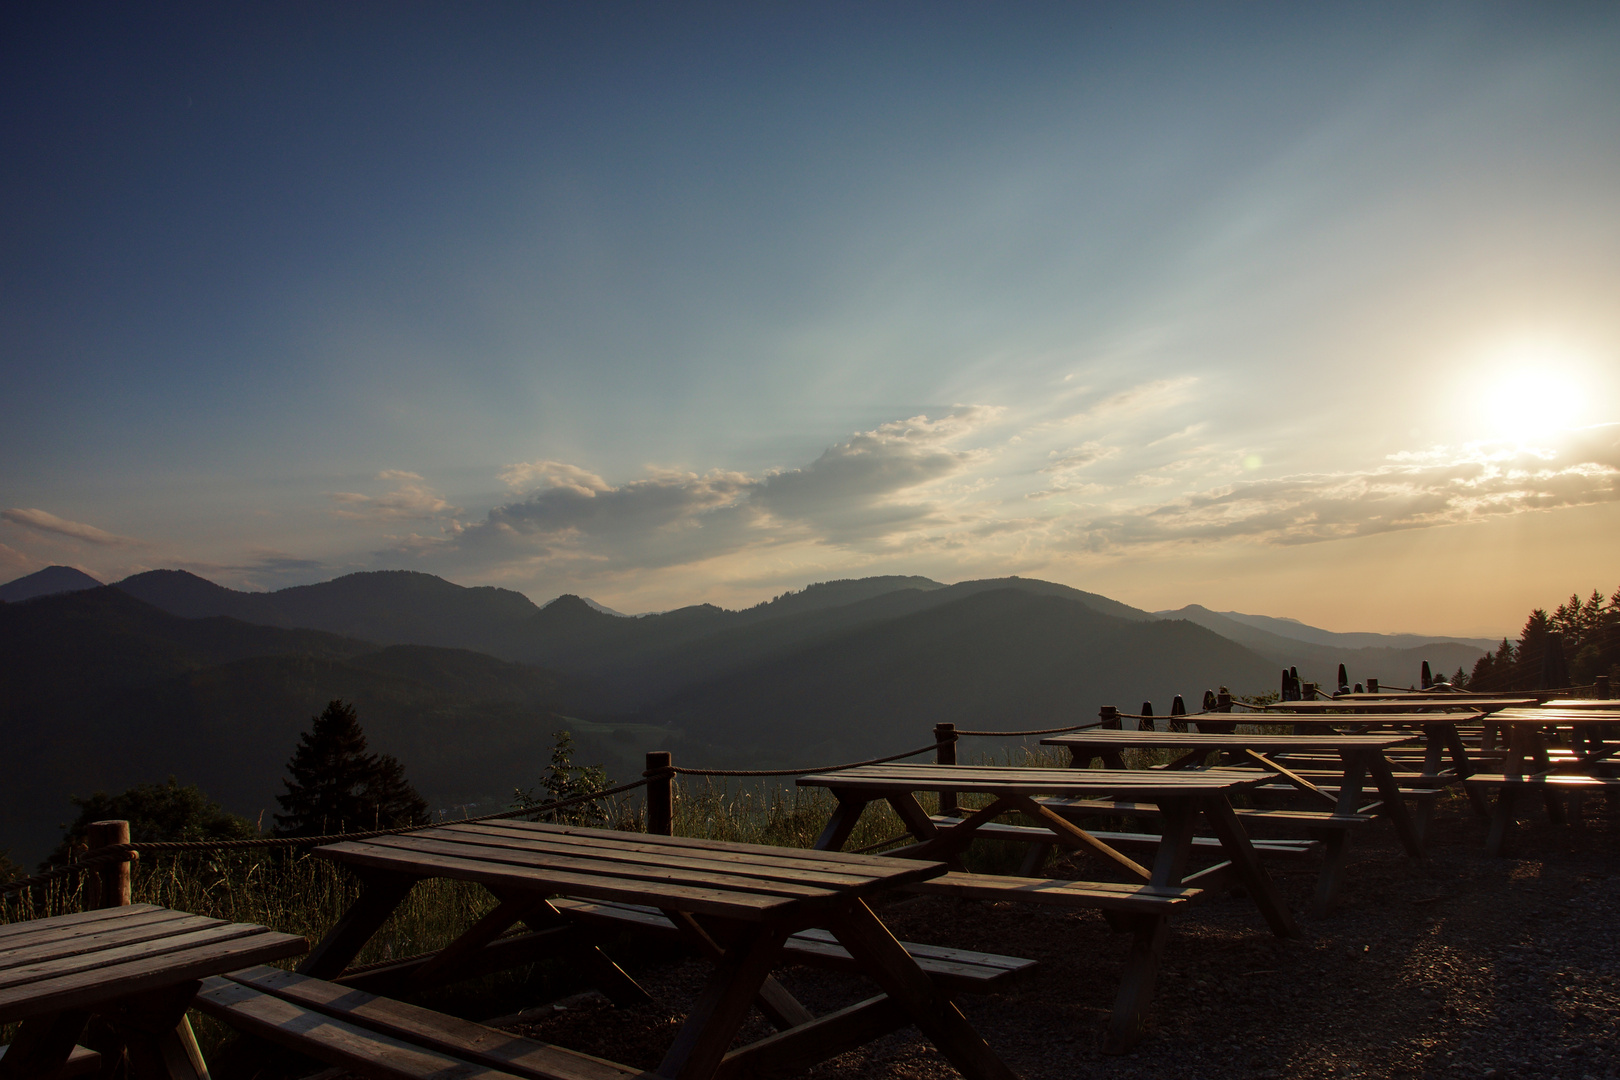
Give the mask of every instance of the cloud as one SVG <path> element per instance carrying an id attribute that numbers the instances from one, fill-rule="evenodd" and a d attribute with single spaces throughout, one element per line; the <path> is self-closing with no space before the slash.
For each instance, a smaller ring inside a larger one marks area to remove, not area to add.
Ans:
<path id="1" fill-rule="evenodd" d="M 1307 474 L 1234 483 L 1160 505 L 1131 509 L 1092 519 L 1076 527 L 1073 538 L 1080 547 L 1106 550 L 1136 544 L 1178 541 L 1214 541 L 1241 538 L 1281 544 L 1309 543 L 1399 530 L 1457 524 L 1507 514 L 1620 501 L 1620 425 L 1578 433 L 1561 446 L 1552 449 L 1480 444 L 1392 455 L 1381 467 L 1358 472 Z"/>
<path id="2" fill-rule="evenodd" d="M 1044 473 L 1062 473 L 1076 470 L 1119 455 L 1120 451 L 1118 447 L 1107 447 L 1096 441 L 1089 441 L 1065 451 L 1052 450 L 1049 454 L 1049 463 L 1039 470 Z"/>
<path id="3" fill-rule="evenodd" d="M 36 560 L 0 542 L 0 572 L 21 575 L 26 574 L 39 567 Z"/>
<path id="4" fill-rule="evenodd" d="M 984 458 L 984 451 L 956 449 L 949 444 L 983 428 L 997 413 L 989 408 L 963 407 L 937 418 L 919 416 L 883 424 L 832 446 L 806 466 L 754 474 L 720 469 L 703 473 L 653 468 L 645 476 L 616 485 L 584 468 L 548 459 L 502 468 L 499 478 L 524 497 L 492 508 L 484 519 L 445 539 L 415 536 L 397 541 L 389 551 L 397 557 L 430 557 L 492 564 L 522 562 L 593 564 L 599 569 L 681 566 L 741 551 L 794 542 L 854 545 L 884 542 L 936 520 L 941 496 L 925 497 L 924 490 L 958 476 Z"/>
<path id="5" fill-rule="evenodd" d="M 116 535 L 90 525 L 68 520 L 38 509 L 10 508 L 0 512 L 0 518 L 31 530 L 60 536 L 105 547 L 143 547 L 143 541 Z"/>
<path id="6" fill-rule="evenodd" d="M 1115 393 L 1097 402 L 1081 412 L 1070 415 L 1061 422 L 1064 426 L 1088 424 L 1103 420 L 1117 420 L 1163 410 L 1184 403 L 1188 398 L 1190 389 L 1199 381 L 1195 376 L 1182 376 L 1174 378 L 1155 380 L 1137 385 Z"/>
<path id="7" fill-rule="evenodd" d="M 332 512 L 338 517 L 366 520 L 430 520 L 441 517 L 453 517 L 461 512 L 429 487 L 420 474 L 395 470 L 388 470 L 379 474 L 378 479 L 393 484 L 395 489 L 383 495 L 371 496 L 359 493 L 335 492 L 327 494 L 337 505 Z"/>
<path id="8" fill-rule="evenodd" d="M 924 416 L 888 423 L 831 447 L 806 467 L 769 474 L 756 492 L 754 502 L 778 520 L 806 523 L 834 543 L 876 538 L 932 517 L 936 507 L 925 501 L 902 502 L 895 497 L 962 473 L 983 456 L 982 452 L 953 450 L 946 445 L 988 421 L 992 411 L 972 408 L 959 410 L 935 421 Z"/>

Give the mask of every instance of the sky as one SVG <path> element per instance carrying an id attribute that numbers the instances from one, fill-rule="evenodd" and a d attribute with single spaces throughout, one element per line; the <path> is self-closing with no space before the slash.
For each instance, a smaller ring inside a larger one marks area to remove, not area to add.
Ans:
<path id="1" fill-rule="evenodd" d="M 0 21 L 0 579 L 61 562 L 106 579 L 177 566 L 237 588 L 272 589 L 372 569 L 414 569 L 547 599 L 571 591 L 629 613 L 706 602 L 743 607 L 816 581 L 902 572 L 951 581 L 1014 574 L 1062 582 L 1154 611 L 1189 604 L 1298 618 L 1329 629 L 1491 635 L 1517 631 L 1527 611 L 1620 579 L 1620 7 L 1608 4 L 356 4 L 9 5 Z"/>

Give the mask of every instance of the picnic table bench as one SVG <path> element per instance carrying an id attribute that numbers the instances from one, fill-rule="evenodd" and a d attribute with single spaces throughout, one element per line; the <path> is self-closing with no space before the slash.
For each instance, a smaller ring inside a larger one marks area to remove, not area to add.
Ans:
<path id="1" fill-rule="evenodd" d="M 481 968 L 487 950 L 519 922 L 583 964 L 584 971 L 621 1001 L 646 993 L 596 947 L 580 906 L 553 898 L 654 909 L 714 959 L 714 972 L 652 1076 L 668 1078 L 733 1077 L 803 1068 L 910 1023 L 920 1028 L 965 1077 L 1010 1080 L 1013 1074 L 975 1032 L 946 992 L 893 937 L 866 903 L 868 897 L 945 873 L 944 864 L 513 821 L 462 824 L 328 845 L 316 852 L 357 870 L 364 884 L 360 896 L 294 975 L 267 972 L 232 975 L 207 987 L 198 1006 L 242 1028 L 321 1060 L 403 1080 L 447 1075 L 548 1077 L 552 1080 L 606 1080 L 638 1074 L 622 1065 L 449 1018 L 335 981 L 418 881 L 439 877 L 481 883 L 496 896 L 497 906 L 428 962 L 398 973 L 406 988 Z M 827 932 L 843 961 L 877 982 L 882 993 L 821 1017 L 814 1016 L 769 974 L 788 959 L 789 940 L 815 929 Z M 756 1003 L 779 1030 L 774 1035 L 732 1050 L 734 1037 Z"/>
<path id="2" fill-rule="evenodd" d="M 1389 818 L 1407 854 L 1416 857 L 1423 853 L 1421 820 L 1410 813 L 1406 800 L 1426 797 L 1400 788 L 1385 755 L 1390 749 L 1413 741 L 1405 734 L 1339 734 L 1332 731 L 1289 735 L 1091 730 L 1043 738 L 1043 744 L 1068 748 L 1074 768 L 1084 769 L 1099 758 L 1110 769 L 1125 769 L 1124 749 L 1166 749 L 1186 752 L 1161 768 L 1166 771 L 1201 769 L 1212 753 L 1224 755 L 1225 767 L 1268 772 L 1267 780 L 1249 790 L 1254 796 L 1305 796 L 1315 801 L 1314 808 L 1239 808 L 1234 811 L 1247 827 L 1262 826 L 1297 835 L 1302 831 L 1325 850 L 1312 909 L 1319 913 L 1329 910 L 1343 882 L 1351 832 L 1370 823 L 1375 812 Z M 1327 752 L 1338 758 L 1338 768 L 1328 773 L 1304 767 L 1287 756 Z M 1083 800 L 1066 803 L 1060 811 L 1076 815 L 1115 812 L 1114 805 Z M 1363 790 L 1368 777 L 1372 777 L 1379 799 L 1365 804 Z"/>
<path id="3" fill-rule="evenodd" d="M 109 1023 L 113 1044 L 101 1048 L 128 1054 L 133 1077 L 205 1080 L 208 1074 L 185 1014 L 203 978 L 251 964 L 259 964 L 305 953 L 308 945 L 303 937 L 274 932 L 265 927 L 197 916 L 139 903 L 0 926 L 0 1025 L 21 1021 L 15 1039 L 0 1058 L 0 1079 L 92 1074 L 102 1068 L 101 1054 L 76 1045 L 92 1014 Z"/>
<path id="4" fill-rule="evenodd" d="M 1019 812 L 1037 822 L 1063 847 L 1104 857 L 1134 880 L 1129 882 L 1079 881 L 952 872 L 907 884 L 906 891 L 963 898 L 1020 901 L 1100 910 L 1115 928 L 1133 934 L 1104 1049 L 1122 1053 L 1141 1039 L 1168 930 L 1168 915 L 1201 895 L 1200 883 L 1229 875 L 1240 882 L 1277 936 L 1298 936 L 1298 928 L 1256 853 L 1227 796 L 1262 782 L 1262 777 L 1182 771 L 1112 771 L 887 763 L 799 777 L 798 785 L 829 787 L 838 802 L 815 846 L 833 852 L 844 846 L 868 804 L 882 801 L 892 806 L 916 842 L 888 854 L 905 858 L 954 859 L 1001 814 Z M 1052 808 L 1053 797 L 1149 800 L 1165 822 L 1164 835 L 1157 840 L 1152 867 L 1143 866 L 1098 833 L 1087 831 Z M 956 819 L 930 816 L 916 799 L 916 792 L 937 790 L 990 795 L 990 804 Z M 1227 862 L 1188 875 L 1199 814 L 1207 820 Z"/>

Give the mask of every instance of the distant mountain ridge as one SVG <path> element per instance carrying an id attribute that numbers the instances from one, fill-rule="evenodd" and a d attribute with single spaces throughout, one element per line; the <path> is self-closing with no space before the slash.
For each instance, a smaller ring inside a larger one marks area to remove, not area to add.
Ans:
<path id="1" fill-rule="evenodd" d="M 1189 605 L 1175 612 L 1163 611 L 1154 613 L 1163 618 L 1191 618 L 1186 612 L 1205 612 L 1280 636 L 1319 645 L 1352 648 L 1378 647 L 1403 649 L 1443 643 L 1459 643 L 1485 650 L 1494 649 L 1498 640 L 1437 635 L 1393 634 L 1366 632 L 1334 632 L 1308 625 L 1296 619 L 1231 612 L 1213 612 L 1199 605 Z"/>
<path id="2" fill-rule="evenodd" d="M 75 568 L 61 565 L 52 565 L 41 570 L 0 585 L 0 601 L 14 603 L 38 597 L 101 587 L 103 582 Z"/>
<path id="3" fill-rule="evenodd" d="M 1337 665 L 1345 663 L 1352 683 L 1375 678 L 1385 685 L 1416 685 L 1423 662 L 1427 660 L 1435 671 L 1449 673 L 1460 667 L 1468 671 L 1485 650 L 1470 639 L 1425 638 L 1413 635 L 1337 634 L 1291 620 L 1213 612 L 1197 604 L 1156 614 L 1163 618 L 1186 619 L 1234 641 L 1283 667 L 1299 667 L 1301 679 L 1329 687 L 1337 677 Z M 1276 623 L 1311 636 L 1288 636 L 1266 627 Z M 1387 642 L 1384 646 L 1355 644 L 1369 640 Z"/>
<path id="4" fill-rule="evenodd" d="M 1035 579 L 1006 578 L 945 585 L 923 577 L 891 576 L 820 583 L 737 612 L 702 604 L 630 619 L 607 612 L 580 597 L 564 595 L 541 607 L 515 591 L 486 587 L 465 588 L 424 573 L 385 571 L 350 574 L 324 583 L 258 594 L 230 590 L 184 571 L 159 569 L 116 582 L 116 587 L 165 611 L 188 618 L 221 615 L 264 625 L 314 628 L 383 644 L 415 644 L 476 650 L 514 662 L 539 664 L 596 680 L 601 692 L 590 706 L 618 711 L 642 707 L 690 684 L 704 681 L 775 651 L 799 647 L 827 634 L 949 602 L 977 590 L 1008 587 L 1034 594 L 1065 596 L 1101 613 L 1128 620 L 1151 621 L 1154 616 L 1102 596 Z"/>

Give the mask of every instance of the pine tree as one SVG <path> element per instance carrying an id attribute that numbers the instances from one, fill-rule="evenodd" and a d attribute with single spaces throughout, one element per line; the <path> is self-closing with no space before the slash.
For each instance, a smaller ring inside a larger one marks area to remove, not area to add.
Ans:
<path id="1" fill-rule="evenodd" d="M 286 794 L 276 797 L 286 814 L 276 814 L 277 832 L 283 835 L 315 835 L 422 824 L 428 820 L 427 804 L 405 778 L 401 764 L 392 755 L 371 755 L 354 706 L 334 699 L 319 716 L 312 718 L 312 729 L 304 734 L 287 766 Z"/>

